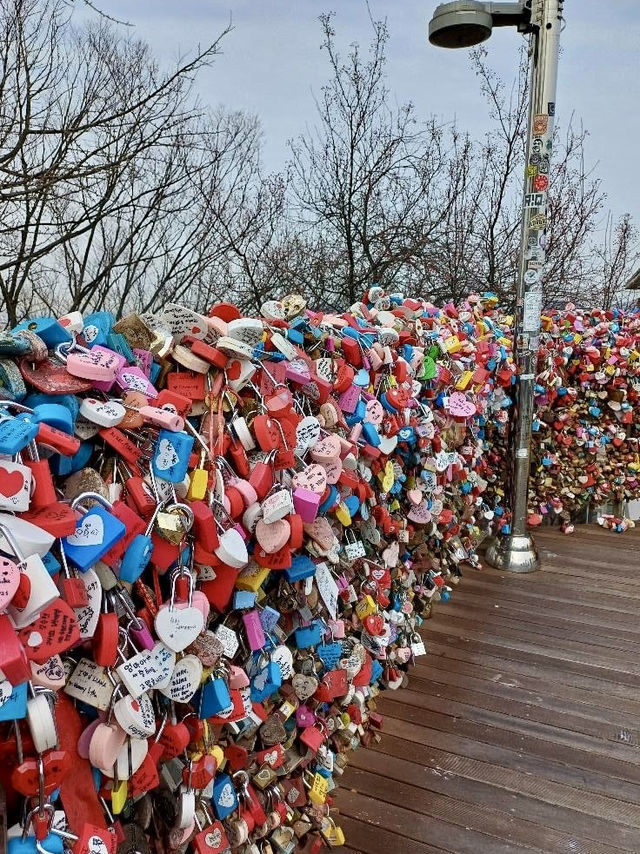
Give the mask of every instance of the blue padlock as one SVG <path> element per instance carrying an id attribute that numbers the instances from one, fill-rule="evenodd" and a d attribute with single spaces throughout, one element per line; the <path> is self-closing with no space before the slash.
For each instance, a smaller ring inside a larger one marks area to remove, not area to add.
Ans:
<path id="1" fill-rule="evenodd" d="M 74 425 L 75 419 L 70 411 L 66 406 L 55 403 L 48 403 L 35 406 L 32 418 L 38 423 L 45 423 L 62 431 L 71 435 L 74 431 Z"/>
<path id="2" fill-rule="evenodd" d="M 363 422 L 366 416 L 366 403 L 360 398 L 353 413 L 343 413 L 345 422 L 348 426 L 353 426 L 357 423 Z"/>
<path id="3" fill-rule="evenodd" d="M 318 506 L 318 514 L 325 514 L 338 503 L 339 495 L 337 488 L 330 484 L 328 491 L 328 497 Z"/>
<path id="4" fill-rule="evenodd" d="M 311 558 L 304 554 L 300 554 L 293 557 L 291 568 L 284 570 L 287 580 L 292 583 L 314 576 L 316 571 L 316 566 Z"/>
<path id="5" fill-rule="evenodd" d="M 42 561 L 49 575 L 52 576 L 56 575 L 61 569 L 61 565 L 52 552 L 48 552 L 42 557 Z"/>
<path id="6" fill-rule="evenodd" d="M 276 662 L 270 661 L 266 666 L 256 674 L 251 681 L 251 701 L 259 703 L 276 692 L 282 686 L 282 672 L 280 667 Z"/>
<path id="7" fill-rule="evenodd" d="M 108 336 L 108 348 L 119 354 L 126 359 L 128 363 L 132 365 L 136 363 L 135 356 L 126 338 L 122 334 L 111 332 Z"/>
<path id="8" fill-rule="evenodd" d="M 326 630 L 324 625 L 321 621 L 317 620 L 306 627 L 301 627 L 295 630 L 294 634 L 297 648 L 300 649 L 305 649 L 316 646 L 321 642 Z"/>
<path id="9" fill-rule="evenodd" d="M 83 330 L 82 334 L 89 347 L 97 345 L 108 347 L 108 338 L 116 318 L 108 312 L 96 312 L 85 317 Z"/>
<path id="10" fill-rule="evenodd" d="M 122 522 L 110 513 L 112 505 L 98 493 L 82 493 L 73 500 L 71 507 L 75 510 L 87 497 L 99 502 L 98 506 L 93 506 L 78 519 L 75 533 L 63 538 L 66 557 L 74 563 L 81 571 L 85 572 L 106 554 L 126 533 L 126 527 Z"/>
<path id="11" fill-rule="evenodd" d="M 274 630 L 281 616 L 279 612 L 272 607 L 267 605 L 260 610 L 260 619 L 263 630 L 267 635 Z"/>
<path id="12" fill-rule="evenodd" d="M 365 421 L 362 426 L 362 437 L 368 444 L 374 447 L 378 447 L 381 443 L 381 439 L 374 424 Z M 400 437 L 400 431 L 399 432 L 399 441 L 404 441 Z M 401 428 L 406 430 L 408 428 Z"/>
<path id="13" fill-rule="evenodd" d="M 28 318 L 17 325 L 11 331 L 16 332 L 23 330 L 31 331 L 38 335 L 45 343 L 48 349 L 55 349 L 59 344 L 70 343 L 73 339 L 69 332 L 53 317 L 42 317 L 33 319 Z"/>
<path id="14" fill-rule="evenodd" d="M 210 679 L 206 681 L 202 687 L 196 694 L 192 702 L 198 712 L 199 718 L 204 719 L 229 709 L 233 705 L 227 683 L 225 679 L 220 677 L 215 677 L 215 670 Z"/>
<path id="15" fill-rule="evenodd" d="M 226 774 L 217 775 L 214 781 L 211 803 L 217 818 L 222 821 L 237 809 L 238 805 L 238 799 L 237 794 L 230 776 Z"/>
<path id="16" fill-rule="evenodd" d="M 352 519 L 354 518 L 360 509 L 360 501 L 356 495 L 350 495 L 345 498 L 343 502 L 346 506 Z"/>
<path id="17" fill-rule="evenodd" d="M 0 706 L 0 721 L 17 720 L 25 718 L 27 709 L 27 696 L 28 682 L 23 682 L 13 687 L 12 693 L 9 696 Z"/>
<path id="18" fill-rule="evenodd" d="M 153 550 L 153 542 L 151 534 L 158 514 L 166 505 L 166 501 L 157 505 L 144 533 L 137 535 L 126 549 L 121 561 L 119 573 L 120 580 L 130 583 L 137 581 L 148 564 Z"/>
<path id="19" fill-rule="evenodd" d="M 48 404 L 53 404 L 66 407 L 71 412 L 73 422 L 77 419 L 79 412 L 79 399 L 74 395 L 69 394 L 61 395 L 49 395 L 42 393 L 31 393 L 24 399 L 23 404 L 33 409 L 41 405 Z"/>
<path id="20" fill-rule="evenodd" d="M 34 422 L 31 415 L 25 413 L 21 413 L 16 416 L 6 418 L 0 422 L 0 453 L 9 456 L 14 456 L 28 446 L 31 442 L 35 440 L 39 430 L 39 425 Z M 0 415 L 6 410 L 0 407 Z"/>
<path id="21" fill-rule="evenodd" d="M 252 609 L 255 607 L 257 596 L 256 592 L 248 590 L 235 590 L 233 598 L 233 608 L 237 610 Z"/>
<path id="22" fill-rule="evenodd" d="M 152 362 L 149 376 L 150 382 L 155 386 L 159 378 L 162 370 L 162 366 L 156 362 Z"/>
<path id="23" fill-rule="evenodd" d="M 152 461 L 154 475 L 162 479 L 174 483 L 181 483 L 186 476 L 189 465 L 189 460 L 194 443 L 194 437 L 183 432 L 175 432 L 163 429 L 159 431 Z"/>
<path id="24" fill-rule="evenodd" d="M 341 643 L 336 642 L 332 642 L 330 643 L 322 643 L 316 646 L 316 652 L 318 656 L 327 670 L 335 669 L 340 659 L 344 657 Z"/>

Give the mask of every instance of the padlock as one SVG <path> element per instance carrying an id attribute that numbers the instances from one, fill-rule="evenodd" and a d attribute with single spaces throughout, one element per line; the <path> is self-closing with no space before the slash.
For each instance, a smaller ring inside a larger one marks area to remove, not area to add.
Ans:
<path id="1" fill-rule="evenodd" d="M 7 574 L 7 590 L 13 588 L 11 600 L 6 602 L 4 609 L 11 618 L 16 628 L 20 629 L 29 625 L 50 605 L 60 596 L 59 591 L 48 572 L 39 554 L 24 554 L 20 543 L 14 533 L 18 527 L 0 522 L 0 531 L 4 538 L 1 545 L 7 544 L 8 549 L 18 560 L 17 567 L 21 577 L 15 587 L 15 574 L 11 568 L 17 564 L 9 560 L 1 571 Z M 8 675 L 6 670 L 3 666 L 4 673 Z"/>
<path id="2" fill-rule="evenodd" d="M 64 538 L 63 544 L 67 558 L 73 562 L 81 571 L 85 571 L 103 557 L 116 542 L 124 537 L 126 530 L 124 524 L 111 513 L 112 505 L 99 494 L 87 492 L 76 497 L 71 504 L 72 510 L 78 508 L 84 500 L 89 499 L 99 503 L 83 513 L 78 520 L 75 532 Z"/>

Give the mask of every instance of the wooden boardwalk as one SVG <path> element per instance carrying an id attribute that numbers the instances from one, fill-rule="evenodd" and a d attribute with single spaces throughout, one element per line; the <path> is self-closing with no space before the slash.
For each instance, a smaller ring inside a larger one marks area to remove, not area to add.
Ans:
<path id="1" fill-rule="evenodd" d="M 467 570 L 450 603 L 436 605 L 436 616 L 424 625 L 429 655 L 419 659 L 407 691 L 386 692 L 378 704 L 386 719 L 381 743 L 372 750 L 357 750 L 336 797 L 348 846 L 339 850 L 372 854 L 528 854 L 532 852 L 599 854 L 640 851 L 640 530 L 617 535 L 586 525 L 567 537 L 552 529 L 540 530 L 535 537 L 544 563 L 541 571 L 528 575 L 503 574 L 491 569 Z"/>

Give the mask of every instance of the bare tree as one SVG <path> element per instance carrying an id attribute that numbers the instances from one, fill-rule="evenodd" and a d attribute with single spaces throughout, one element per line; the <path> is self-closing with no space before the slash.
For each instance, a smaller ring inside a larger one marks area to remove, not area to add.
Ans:
<path id="1" fill-rule="evenodd" d="M 192 77 L 216 56 L 222 36 L 170 71 L 160 70 L 145 42 L 122 34 L 103 18 L 75 28 L 64 0 L 0 0 L 0 291 L 9 323 L 33 309 L 146 307 L 192 287 L 199 298 L 205 281 L 211 287 L 210 269 L 225 250 L 212 226 L 211 206 L 202 204 L 200 188 L 206 182 L 213 193 L 224 193 L 223 183 L 232 168 L 244 169 L 237 143 L 251 123 L 239 115 L 210 117 L 192 93 Z"/>
<path id="2" fill-rule="evenodd" d="M 412 104 L 394 106 L 384 80 L 387 23 L 371 20 L 373 36 L 368 56 L 363 56 L 357 43 L 343 61 L 337 49 L 330 15 L 320 16 L 324 47 L 332 75 L 317 101 L 318 125 L 290 143 L 292 154 L 290 169 L 295 214 L 305 244 L 331 259 L 332 268 L 318 271 L 317 257 L 309 256 L 305 275 L 301 276 L 322 300 L 356 301 L 365 287 L 374 282 L 401 286 L 412 274 L 411 259 L 428 248 L 432 236 L 446 215 L 446 194 L 439 192 L 448 164 L 441 130 L 433 120 L 419 125 Z"/>

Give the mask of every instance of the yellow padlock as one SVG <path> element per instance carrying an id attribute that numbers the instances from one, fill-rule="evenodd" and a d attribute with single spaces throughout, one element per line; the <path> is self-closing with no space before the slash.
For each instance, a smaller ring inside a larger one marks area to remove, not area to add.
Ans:
<path id="1" fill-rule="evenodd" d="M 313 803 L 318 805 L 325 803 L 328 792 L 328 780 L 320 774 L 316 773 L 308 793 L 309 800 Z"/>
<path id="2" fill-rule="evenodd" d="M 356 613 L 360 620 L 362 620 L 366 617 L 376 612 L 377 608 L 376 604 L 371 595 L 367 594 L 356 604 L 355 609 Z"/>
<path id="3" fill-rule="evenodd" d="M 240 590 L 257 591 L 261 586 L 270 573 L 270 569 L 261 567 L 256 564 L 250 564 L 237 577 L 235 583 L 235 587 Z"/>
<path id="4" fill-rule="evenodd" d="M 193 470 L 189 476 L 190 480 L 187 494 L 187 498 L 189 501 L 200 500 L 204 500 L 208 490 L 209 474 L 204 468 L 199 468 Z"/>
<path id="5" fill-rule="evenodd" d="M 123 811 L 128 799 L 128 780 L 122 780 L 114 784 L 111 793 L 111 811 L 114 815 L 118 815 Z"/>
<path id="6" fill-rule="evenodd" d="M 386 464 L 384 470 L 377 475 L 381 483 L 382 488 L 385 493 L 388 493 L 392 487 L 395 481 L 395 474 L 393 464 L 389 459 Z"/>
<path id="7" fill-rule="evenodd" d="M 351 525 L 352 521 L 351 515 L 347 506 L 344 502 L 340 502 L 335 511 L 336 518 L 340 521 L 343 526 L 347 526 Z"/>
<path id="8" fill-rule="evenodd" d="M 445 348 L 448 353 L 456 353 L 461 349 L 462 345 L 460 341 L 457 336 L 453 335 L 445 339 L 444 344 Z"/>
<path id="9" fill-rule="evenodd" d="M 321 829 L 321 835 L 330 847 L 342 847 L 345 843 L 345 834 L 332 818 L 328 817 L 323 818 Z"/>
<path id="10" fill-rule="evenodd" d="M 461 390 L 465 390 L 468 386 L 473 376 L 473 371 L 463 371 L 456 383 L 456 389 Z"/>

